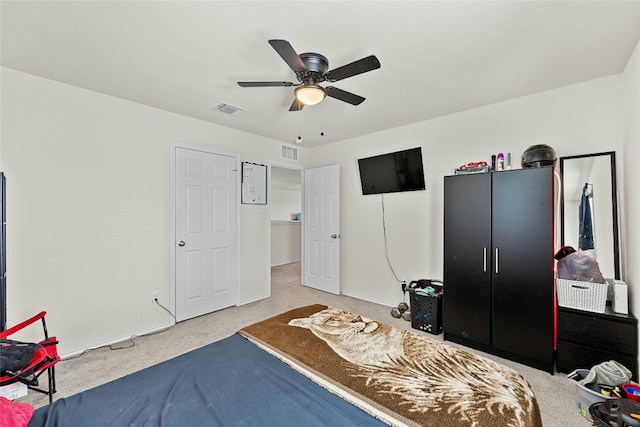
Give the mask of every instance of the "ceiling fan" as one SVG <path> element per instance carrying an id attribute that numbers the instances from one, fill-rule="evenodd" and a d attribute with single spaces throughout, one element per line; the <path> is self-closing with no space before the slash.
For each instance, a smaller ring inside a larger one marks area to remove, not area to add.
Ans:
<path id="1" fill-rule="evenodd" d="M 380 68 L 380 61 L 373 55 L 369 56 L 343 66 L 327 71 L 329 64 L 327 58 L 320 54 L 312 52 L 297 54 L 289 42 L 285 40 L 274 39 L 268 41 L 269 43 L 295 73 L 299 83 L 281 81 L 237 82 L 240 87 L 289 87 L 296 86 L 294 93 L 295 98 L 288 111 L 299 111 L 306 105 L 313 105 L 318 103 L 328 96 L 353 105 L 358 105 L 363 102 L 365 98 L 332 86 L 323 87 L 318 84 L 325 81 L 331 83 L 360 74 Z"/>

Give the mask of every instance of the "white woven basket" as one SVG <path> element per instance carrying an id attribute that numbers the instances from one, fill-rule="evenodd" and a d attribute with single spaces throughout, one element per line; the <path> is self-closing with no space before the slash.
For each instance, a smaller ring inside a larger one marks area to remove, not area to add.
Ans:
<path id="1" fill-rule="evenodd" d="M 599 283 L 576 281 L 561 279 L 556 279 L 556 288 L 559 306 L 588 311 L 601 313 L 605 312 L 608 283 Z"/>

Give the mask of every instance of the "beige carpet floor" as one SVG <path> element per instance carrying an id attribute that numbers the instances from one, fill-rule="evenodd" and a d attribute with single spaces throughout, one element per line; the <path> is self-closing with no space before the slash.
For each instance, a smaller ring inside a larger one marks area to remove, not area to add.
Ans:
<path id="1" fill-rule="evenodd" d="M 89 351 L 80 357 L 61 361 L 56 368 L 57 392 L 54 396 L 55 400 L 78 393 L 231 335 L 243 327 L 294 308 L 315 303 L 330 305 L 388 323 L 397 327 L 411 330 L 442 341 L 442 335 L 434 335 L 412 329 L 409 322 L 391 317 L 389 307 L 345 296 L 337 296 L 312 289 L 300 285 L 300 267 L 299 262 L 272 268 L 272 294 L 270 298 L 238 307 L 233 307 L 179 323 L 163 332 L 131 339 L 120 344 Z M 576 405 L 576 391 L 574 383 L 567 379 L 565 374 L 552 374 L 477 351 L 468 349 L 472 352 L 497 360 L 521 373 L 531 385 L 539 402 L 543 424 L 547 427 L 578 427 L 591 425 L 578 412 Z M 48 397 L 32 390 L 28 395 L 18 400 L 39 407 L 48 403 Z M 457 344 L 449 343 L 457 347 L 466 348 Z M 46 382 L 46 375 L 41 378 Z"/>

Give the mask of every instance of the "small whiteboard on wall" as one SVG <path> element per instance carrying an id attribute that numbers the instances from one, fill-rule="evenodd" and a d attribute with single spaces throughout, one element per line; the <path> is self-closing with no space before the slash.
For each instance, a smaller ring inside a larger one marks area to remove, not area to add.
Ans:
<path id="1" fill-rule="evenodd" d="M 267 171 L 267 166 L 265 165 L 247 162 L 242 162 L 241 204 L 249 204 L 266 205 L 267 201 L 266 195 L 267 191 L 266 179 Z"/>

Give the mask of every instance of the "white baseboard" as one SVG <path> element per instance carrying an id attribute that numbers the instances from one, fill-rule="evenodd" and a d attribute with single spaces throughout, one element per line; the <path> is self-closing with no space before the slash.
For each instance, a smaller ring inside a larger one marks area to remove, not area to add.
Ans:
<path id="1" fill-rule="evenodd" d="M 275 267 L 289 264 L 299 262 L 301 262 L 301 259 L 295 259 L 297 260 L 292 260 L 280 262 L 275 264 L 272 264 L 271 267 Z"/>
<path id="2" fill-rule="evenodd" d="M 139 332 L 135 334 L 117 338 L 97 344 L 85 349 L 77 350 L 67 353 L 61 355 L 62 360 L 75 357 L 80 355 L 88 351 L 94 350 L 111 345 L 119 343 L 138 337 L 162 331 L 175 325 L 175 321 L 171 320 L 170 322 L 166 324 L 153 327 Z"/>
<path id="3" fill-rule="evenodd" d="M 363 298 L 362 296 L 358 295 L 354 295 L 342 292 L 341 291 L 341 295 L 342 295 L 354 298 L 360 300 L 384 306 L 392 307 L 396 305 L 397 305 L 397 303 L 393 304 L 390 304 L 386 302 L 383 302 L 367 298 Z"/>

